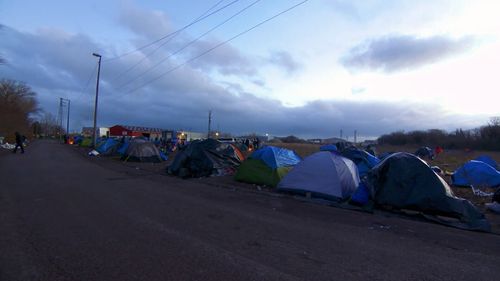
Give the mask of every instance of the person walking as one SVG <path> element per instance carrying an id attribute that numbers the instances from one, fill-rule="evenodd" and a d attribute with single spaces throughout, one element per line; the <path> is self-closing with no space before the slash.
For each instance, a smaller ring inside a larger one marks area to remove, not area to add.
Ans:
<path id="1" fill-rule="evenodd" d="M 20 147 L 21 151 L 21 153 L 24 153 L 23 142 L 23 140 L 20 134 L 18 133 L 20 132 L 15 132 L 15 139 L 16 143 L 15 147 L 13 151 L 13 153 L 15 153 L 17 152 L 17 148 Z"/>

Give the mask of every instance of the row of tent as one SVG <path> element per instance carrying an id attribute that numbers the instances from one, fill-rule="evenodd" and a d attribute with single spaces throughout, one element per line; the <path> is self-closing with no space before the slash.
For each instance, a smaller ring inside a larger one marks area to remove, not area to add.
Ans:
<path id="1" fill-rule="evenodd" d="M 103 156 L 120 156 L 121 159 L 125 161 L 136 162 L 151 162 L 156 163 L 167 160 L 166 155 L 158 149 L 154 143 L 142 138 L 125 139 L 103 138 L 97 140 L 97 142 L 95 150 L 96 154 Z M 74 137 L 74 143 L 84 147 L 90 147 L 92 144 L 92 139 L 80 137 Z"/>
<path id="2" fill-rule="evenodd" d="M 422 159 L 410 153 L 394 153 L 381 160 L 365 151 L 350 147 L 339 151 L 334 146 L 322 147 L 320 151 L 302 159 L 293 151 L 279 147 L 267 146 L 254 152 L 246 159 L 235 145 L 209 140 L 193 142 L 182 151 L 178 152 L 173 162 L 167 169 L 167 173 L 183 177 L 197 177 L 233 174 L 238 181 L 276 187 L 278 191 L 306 194 L 316 197 L 342 202 L 349 202 L 366 206 L 388 206 L 392 208 L 413 210 L 419 212 L 427 218 L 445 224 L 465 229 L 489 231 L 490 225 L 481 212 L 469 201 L 455 197 L 447 183 Z M 457 181 L 462 170 L 458 169 L 453 178 Z M 441 216 L 449 217 L 456 220 L 443 220 Z M 491 182 L 497 187 L 500 183 Z"/>

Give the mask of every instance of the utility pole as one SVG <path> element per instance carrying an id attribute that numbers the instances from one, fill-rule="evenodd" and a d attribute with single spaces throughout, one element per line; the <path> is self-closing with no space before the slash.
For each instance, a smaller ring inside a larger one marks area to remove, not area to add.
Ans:
<path id="1" fill-rule="evenodd" d="M 211 116 L 212 112 L 213 111 L 209 110 L 208 121 L 208 128 L 207 139 L 211 138 L 210 137 L 211 125 Z"/>
<path id="2" fill-rule="evenodd" d="M 70 112 L 70 101 L 71 100 L 67 99 L 66 98 L 68 107 L 67 114 L 67 120 L 66 133 L 68 134 L 70 133 L 69 128 Z"/>
<path id="3" fill-rule="evenodd" d="M 60 98 L 59 101 L 59 106 L 58 115 L 57 119 L 59 136 L 59 140 L 62 141 L 62 131 L 63 125 L 62 127 L 63 111 L 63 98 Z"/>
<path id="4" fill-rule="evenodd" d="M 99 58 L 98 63 L 98 69 L 97 76 L 96 89 L 95 106 L 94 111 L 93 130 L 93 148 L 97 147 L 96 146 L 96 133 L 97 127 L 96 129 L 97 115 L 98 100 L 99 84 L 100 74 L 101 60 L 102 56 L 96 53 L 93 53 L 92 55 Z"/>
<path id="5" fill-rule="evenodd" d="M 340 129 L 340 139 L 343 139 L 343 131 L 344 130 Z"/>
<path id="6" fill-rule="evenodd" d="M 67 119 L 66 130 L 66 134 L 69 134 L 69 123 L 70 105 L 70 101 L 71 100 L 60 97 L 58 116 L 59 136 L 60 141 L 62 141 L 63 120 L 64 111 L 64 107 L 67 106 Z"/>
<path id="7" fill-rule="evenodd" d="M 357 130 L 354 130 L 354 144 L 358 143 L 357 142 Z"/>

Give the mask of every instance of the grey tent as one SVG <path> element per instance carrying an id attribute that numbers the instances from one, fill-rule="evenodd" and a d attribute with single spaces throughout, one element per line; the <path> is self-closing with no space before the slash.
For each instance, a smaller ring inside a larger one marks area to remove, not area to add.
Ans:
<path id="1" fill-rule="evenodd" d="M 241 163 L 244 159 L 244 156 L 238 148 L 234 145 L 229 143 L 225 143 L 212 139 L 207 139 L 202 141 L 196 140 L 192 142 L 186 147 L 178 152 L 172 164 L 167 169 L 167 173 L 185 178 L 190 177 L 198 177 L 234 174 Z"/>
<path id="2" fill-rule="evenodd" d="M 413 154 L 415 155 L 423 159 L 423 158 L 427 158 L 431 160 L 433 160 L 435 157 L 434 151 L 431 148 L 427 147 L 421 147 Z"/>
<path id="3" fill-rule="evenodd" d="M 153 162 L 157 163 L 162 161 L 159 150 L 152 142 L 139 138 L 137 138 L 130 141 L 126 151 L 122 156 L 122 160 L 126 161 L 141 162 Z"/>
<path id="4" fill-rule="evenodd" d="M 333 152 L 327 151 L 320 151 L 309 156 L 295 166 L 281 181 L 278 185 L 278 190 L 304 194 L 309 192 L 314 196 L 328 199 L 339 200 L 344 200 L 349 198 L 354 192 L 359 184 L 359 177 L 356 166 L 352 161 Z"/>
<path id="5" fill-rule="evenodd" d="M 470 202 L 464 199 L 455 197 L 447 183 L 438 175 L 422 160 L 414 155 L 407 153 L 395 153 L 388 157 L 370 171 L 367 177 L 367 183 L 371 190 L 372 197 L 376 205 L 381 206 L 389 206 L 392 208 L 413 210 L 421 213 L 427 218 L 440 223 L 464 229 L 486 231 L 490 231 L 490 225 L 481 212 Z M 456 220 L 451 220 L 438 217 L 439 216 L 453 218 Z"/>

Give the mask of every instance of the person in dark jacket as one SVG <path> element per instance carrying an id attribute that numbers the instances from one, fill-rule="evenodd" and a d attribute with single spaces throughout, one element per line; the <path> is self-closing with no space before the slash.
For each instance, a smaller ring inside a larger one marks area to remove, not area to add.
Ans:
<path id="1" fill-rule="evenodd" d="M 24 153 L 23 142 L 23 140 L 20 134 L 18 133 L 20 132 L 15 132 L 15 139 L 16 143 L 15 147 L 13 151 L 13 153 L 15 153 L 17 152 L 17 148 L 20 147 L 21 151 L 21 153 Z"/>

